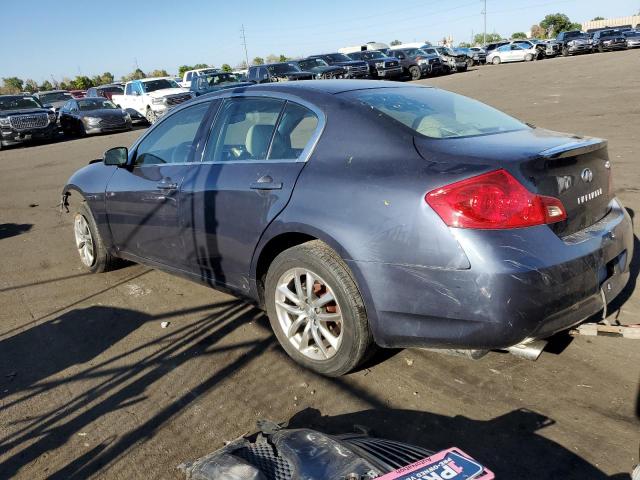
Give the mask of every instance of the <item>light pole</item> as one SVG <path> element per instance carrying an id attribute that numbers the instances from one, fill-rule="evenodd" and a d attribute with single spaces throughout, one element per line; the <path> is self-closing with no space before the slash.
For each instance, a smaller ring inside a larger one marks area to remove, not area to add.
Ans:
<path id="1" fill-rule="evenodd" d="M 484 8 L 482 14 L 483 12 L 484 20 L 483 40 L 483 48 L 486 44 L 486 38 L 487 12 L 487 5 L 486 7 L 487 2 L 488 1 L 484 0 Z"/>

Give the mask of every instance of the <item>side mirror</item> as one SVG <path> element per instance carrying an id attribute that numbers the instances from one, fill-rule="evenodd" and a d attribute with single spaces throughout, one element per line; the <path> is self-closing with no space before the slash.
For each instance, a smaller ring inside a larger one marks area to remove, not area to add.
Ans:
<path id="1" fill-rule="evenodd" d="M 128 149 L 125 147 L 116 147 L 105 151 L 103 158 L 103 163 L 110 166 L 125 167 L 128 161 Z"/>

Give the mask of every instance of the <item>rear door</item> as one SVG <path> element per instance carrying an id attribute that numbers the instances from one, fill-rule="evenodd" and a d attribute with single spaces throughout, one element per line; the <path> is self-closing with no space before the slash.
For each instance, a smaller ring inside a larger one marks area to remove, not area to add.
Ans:
<path id="1" fill-rule="evenodd" d="M 186 253 L 178 220 L 183 206 L 179 193 L 180 186 L 185 177 L 194 173 L 200 163 L 193 163 L 202 147 L 201 142 L 207 121 L 209 108 L 216 108 L 211 102 L 203 102 L 184 109 L 163 119 L 145 136 L 132 153 L 132 165 L 127 168 L 118 168 L 108 183 L 106 191 L 106 208 L 109 224 L 116 247 L 123 252 L 177 268 L 184 268 Z"/>
<path id="2" fill-rule="evenodd" d="M 296 181 L 320 133 L 322 114 L 313 106 L 277 98 L 239 96 L 227 99 L 221 106 L 208 140 L 203 161 L 198 173 L 185 181 L 182 191 L 190 216 L 183 219 L 183 230 L 189 237 L 191 256 L 188 260 L 191 269 L 204 280 L 242 290 L 247 289 L 251 259 L 256 246 L 262 234 L 271 221 L 283 210 L 289 200 Z"/>

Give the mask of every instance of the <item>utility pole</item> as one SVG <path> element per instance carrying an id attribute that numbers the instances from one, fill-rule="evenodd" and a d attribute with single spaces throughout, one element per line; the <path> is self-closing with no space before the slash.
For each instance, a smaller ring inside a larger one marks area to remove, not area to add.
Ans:
<path id="1" fill-rule="evenodd" d="M 487 20 L 487 2 L 488 1 L 484 0 L 484 8 L 482 12 L 482 13 L 484 17 L 484 21 L 483 40 L 483 47 L 486 46 L 486 40 Z"/>
<path id="2" fill-rule="evenodd" d="M 248 56 L 246 38 L 244 25 L 242 23 L 241 30 L 241 31 L 244 49 L 247 68 L 249 68 L 249 60 Z"/>

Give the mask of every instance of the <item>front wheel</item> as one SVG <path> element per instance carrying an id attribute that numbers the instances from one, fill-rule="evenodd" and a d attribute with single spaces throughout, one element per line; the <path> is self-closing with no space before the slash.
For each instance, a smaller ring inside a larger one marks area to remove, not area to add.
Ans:
<path id="1" fill-rule="evenodd" d="M 85 201 L 79 207 L 74 216 L 74 233 L 76 246 L 83 268 L 92 273 L 101 273 L 112 269 L 117 259 L 111 255 L 105 246 L 99 232 L 93 216 Z"/>
<path id="2" fill-rule="evenodd" d="M 409 68 L 409 72 L 410 74 L 411 80 L 418 80 L 420 79 L 422 75 L 421 71 L 419 67 L 414 65 Z"/>
<path id="3" fill-rule="evenodd" d="M 149 106 L 146 111 L 146 113 L 145 117 L 149 125 L 153 125 L 156 121 L 157 119 L 157 115 Z"/>
<path id="4" fill-rule="evenodd" d="M 316 240 L 288 249 L 276 257 L 269 268 L 265 284 L 265 301 L 271 326 L 281 345 L 290 357 L 305 367 L 327 376 L 340 376 L 356 368 L 366 357 L 373 343 L 362 298 L 347 266 L 338 255 L 325 244 Z"/>
<path id="5" fill-rule="evenodd" d="M 501 62 L 501 61 L 500 57 L 497 56 L 492 59 L 492 63 L 495 65 L 499 65 Z"/>
<path id="6" fill-rule="evenodd" d="M 567 57 L 569 56 L 569 51 L 567 47 L 566 46 L 562 48 L 562 56 Z"/>
<path id="7" fill-rule="evenodd" d="M 527 62 L 532 61 L 534 57 L 533 56 L 532 54 L 526 54 L 524 58 L 525 61 Z"/>
<path id="8" fill-rule="evenodd" d="M 468 59 L 467 59 L 466 63 L 468 68 L 472 68 L 474 65 L 474 60 L 470 58 Z"/>

